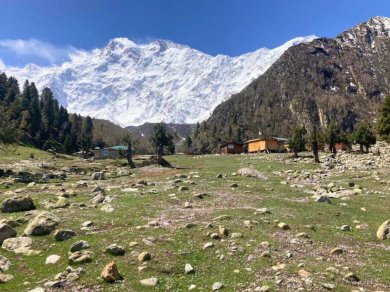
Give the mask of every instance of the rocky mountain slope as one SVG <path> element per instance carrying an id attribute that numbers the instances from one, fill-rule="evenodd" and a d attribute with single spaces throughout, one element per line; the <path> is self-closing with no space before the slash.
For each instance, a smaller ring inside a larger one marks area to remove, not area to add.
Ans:
<path id="1" fill-rule="evenodd" d="M 217 105 L 239 91 L 264 72 L 290 47 L 303 42 L 311 41 L 314 37 L 310 36 L 294 39 L 277 48 L 271 50 L 263 48 L 254 52 L 235 57 L 231 57 L 223 55 L 211 56 L 186 46 L 167 41 L 160 40 L 147 44 L 137 44 L 126 38 L 118 38 L 111 40 L 105 48 L 74 54 L 69 61 L 59 66 L 41 67 L 32 64 L 22 68 L 8 67 L 0 61 L 0 70 L 10 76 L 14 76 L 21 81 L 27 79 L 36 83 L 39 89 L 46 86 L 51 88 L 59 102 L 70 111 L 111 121 L 122 126 L 139 125 L 146 122 L 193 123 L 206 119 Z"/>
<path id="2" fill-rule="evenodd" d="M 344 129 L 352 129 L 360 119 L 374 120 L 378 106 L 385 96 L 390 94 L 390 18 L 376 17 L 342 33 L 333 39 L 325 38 L 317 39 L 309 43 L 303 43 L 290 48 L 271 66 L 267 72 L 255 80 L 241 92 L 217 107 L 211 116 L 202 127 L 202 134 L 198 137 L 198 142 L 213 141 L 214 145 L 221 140 L 233 140 L 257 137 L 260 131 L 262 135 L 276 135 L 287 136 L 295 124 L 304 125 L 310 130 L 314 124 L 319 128 L 325 127 L 331 119 L 336 119 Z"/>

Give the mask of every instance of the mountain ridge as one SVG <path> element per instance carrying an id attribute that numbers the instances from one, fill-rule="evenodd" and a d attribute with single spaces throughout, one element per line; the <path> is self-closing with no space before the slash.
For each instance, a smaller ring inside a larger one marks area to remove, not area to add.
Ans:
<path id="1" fill-rule="evenodd" d="M 122 126 L 140 125 L 146 122 L 193 123 L 206 119 L 215 107 L 234 93 L 238 92 L 253 80 L 263 73 L 291 46 L 313 40 L 316 36 L 307 36 L 293 39 L 274 49 L 261 48 L 253 52 L 234 57 L 223 55 L 210 56 L 187 46 L 164 40 L 154 41 L 148 44 L 138 44 L 126 38 L 117 38 L 110 40 L 106 47 L 88 52 L 80 52 L 71 56 L 71 60 L 58 66 L 42 67 L 30 64 L 22 68 L 8 67 L 0 61 L 0 70 L 20 80 L 28 79 L 36 83 L 39 89 L 46 86 L 51 88 L 61 105 L 65 106 L 69 111 L 109 120 Z"/>

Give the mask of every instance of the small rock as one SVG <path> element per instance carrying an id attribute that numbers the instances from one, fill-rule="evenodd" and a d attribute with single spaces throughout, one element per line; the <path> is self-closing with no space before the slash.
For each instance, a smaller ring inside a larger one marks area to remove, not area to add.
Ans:
<path id="1" fill-rule="evenodd" d="M 1 255 L 0 256 L 0 273 L 3 273 L 7 271 L 8 270 L 11 263 L 7 258 Z"/>
<path id="2" fill-rule="evenodd" d="M 116 262 L 111 262 L 105 266 L 101 274 L 101 278 L 106 281 L 109 282 L 114 282 L 120 280 L 124 279 L 123 278 L 119 272 L 115 263 Z"/>
<path id="3" fill-rule="evenodd" d="M 56 230 L 55 234 L 54 232 L 54 237 L 56 241 L 64 241 L 69 239 L 75 236 L 76 234 L 76 232 L 72 230 Z"/>
<path id="4" fill-rule="evenodd" d="M 12 275 L 0 273 L 0 284 L 3 284 L 8 282 L 12 280 L 15 277 Z"/>
<path id="5" fill-rule="evenodd" d="M 142 262 L 143 261 L 147 261 L 151 259 L 152 257 L 152 256 L 149 252 L 145 251 L 143 252 L 141 252 L 138 256 L 138 260 Z"/>
<path id="6" fill-rule="evenodd" d="M 204 244 L 203 247 L 204 250 L 210 248 L 214 246 L 215 245 L 211 242 L 208 242 Z"/>
<path id="7" fill-rule="evenodd" d="M 283 230 L 289 230 L 290 228 L 288 224 L 281 222 L 279 223 L 278 223 L 277 227 Z"/>
<path id="8" fill-rule="evenodd" d="M 149 286 L 157 286 L 158 282 L 158 278 L 150 278 L 146 279 L 140 280 L 140 282 L 142 285 Z"/>
<path id="9" fill-rule="evenodd" d="M 70 252 L 76 252 L 90 248 L 90 246 L 87 241 L 83 240 L 79 240 L 81 241 L 78 241 L 72 244 L 71 249 L 70 247 Z"/>
<path id="10" fill-rule="evenodd" d="M 103 172 L 95 172 L 94 174 L 93 172 L 91 176 L 92 180 L 105 180 L 105 176 Z"/>
<path id="11" fill-rule="evenodd" d="M 216 283 L 213 283 L 212 287 L 212 291 L 216 291 L 222 289 L 224 287 L 223 283 L 219 282 L 214 282 Z"/>
<path id="12" fill-rule="evenodd" d="M 381 240 L 390 239 L 390 220 L 386 220 L 386 221 L 382 223 L 382 224 L 378 229 L 376 234 L 378 239 Z"/>
<path id="13" fill-rule="evenodd" d="M 4 240 L 9 238 L 16 237 L 17 233 L 15 229 L 9 225 L 4 223 L 1 223 L 0 226 L 0 244 L 2 244 Z"/>
<path id="14" fill-rule="evenodd" d="M 46 264 L 55 264 L 62 258 L 58 255 L 51 255 L 47 257 L 45 263 Z"/>
<path id="15" fill-rule="evenodd" d="M 322 283 L 322 287 L 328 290 L 332 290 L 335 289 L 335 285 L 331 283 Z"/>
<path id="16" fill-rule="evenodd" d="M 188 274 L 194 273 L 195 271 L 191 264 L 187 263 L 186 265 L 185 263 L 185 273 Z"/>
<path id="17" fill-rule="evenodd" d="M 343 225 L 343 227 L 342 225 L 340 229 L 342 230 L 340 231 L 351 231 L 352 230 L 351 226 L 347 225 Z"/>
<path id="18" fill-rule="evenodd" d="M 330 254 L 335 255 L 339 255 L 344 253 L 344 250 L 342 249 L 343 248 L 337 247 L 335 248 L 330 251 Z"/>
<path id="19" fill-rule="evenodd" d="M 89 251 L 85 250 L 81 250 L 73 253 L 69 256 L 69 261 L 71 264 L 80 263 L 87 263 L 91 261 L 92 261 L 93 258 L 92 257 L 93 253 Z"/>
<path id="20" fill-rule="evenodd" d="M 125 249 L 121 246 L 117 244 L 111 244 L 106 248 L 105 252 L 116 256 L 124 255 L 125 253 Z"/>
<path id="21" fill-rule="evenodd" d="M 53 214 L 49 212 L 45 211 L 43 211 L 37 214 L 34 218 L 28 225 L 24 231 L 24 234 L 27 235 L 39 236 L 48 234 L 55 229 L 56 225 L 57 227 L 59 223 L 59 218 Z"/>
<path id="22" fill-rule="evenodd" d="M 361 280 L 352 272 L 350 272 L 346 274 L 344 278 L 346 280 L 350 282 L 358 282 Z"/>

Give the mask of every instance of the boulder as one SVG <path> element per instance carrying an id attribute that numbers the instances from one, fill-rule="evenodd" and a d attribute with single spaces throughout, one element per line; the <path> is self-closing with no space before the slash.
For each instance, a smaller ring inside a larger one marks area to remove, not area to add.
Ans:
<path id="1" fill-rule="evenodd" d="M 71 249 L 70 247 L 70 252 L 76 252 L 90 248 L 90 246 L 88 242 L 84 240 L 79 240 L 81 241 L 78 241 L 72 244 Z"/>
<path id="2" fill-rule="evenodd" d="M 149 252 L 145 251 L 141 253 L 138 256 L 138 260 L 141 261 L 147 261 L 151 259 L 152 257 L 152 256 Z"/>
<path id="3" fill-rule="evenodd" d="M 124 279 L 123 278 L 119 272 L 115 263 L 113 261 L 105 266 L 101 274 L 101 278 L 106 281 L 109 282 L 114 282 L 120 280 Z"/>
<path id="4" fill-rule="evenodd" d="M 252 168 L 246 167 L 247 168 L 242 168 L 238 170 L 238 174 L 242 176 L 248 177 L 252 177 L 265 180 L 269 179 L 262 173 Z"/>
<path id="5" fill-rule="evenodd" d="M 69 263 L 73 264 L 78 263 L 87 263 L 93 260 L 92 255 L 94 254 L 90 251 L 84 250 L 81 251 L 78 251 L 70 254 L 69 258 Z"/>
<path id="6" fill-rule="evenodd" d="M 105 252 L 116 256 L 124 255 L 125 253 L 125 249 L 121 246 L 117 244 L 111 244 L 106 248 Z"/>
<path id="7" fill-rule="evenodd" d="M 382 240 L 389 239 L 390 239 L 390 220 L 386 220 L 386 221 L 382 223 L 382 224 L 378 229 L 376 234 L 378 239 Z"/>
<path id="8" fill-rule="evenodd" d="M 0 210 L 1 212 L 6 213 L 18 212 L 25 211 L 33 210 L 37 209 L 31 197 L 27 196 L 16 196 L 11 198 L 5 199 L 2 203 Z"/>
<path id="9" fill-rule="evenodd" d="M 46 211 L 43 211 L 39 213 L 35 217 L 29 224 L 24 231 L 25 236 L 26 235 L 30 235 L 37 236 L 46 235 L 53 231 L 59 223 L 59 221 L 58 217 L 51 213 Z"/>
<path id="10" fill-rule="evenodd" d="M 75 236 L 76 234 L 76 232 L 72 230 L 58 230 L 54 233 L 54 237 L 56 241 L 64 241 L 69 239 Z"/>
<path id="11" fill-rule="evenodd" d="M 15 229 L 9 225 L 4 223 L 1 223 L 0 226 L 0 244 L 2 244 L 4 240 L 9 238 L 14 237 L 18 234 L 17 233 Z"/>
<path id="12" fill-rule="evenodd" d="M 12 251 L 12 252 L 24 254 L 29 252 L 33 242 L 31 238 L 27 237 L 15 237 L 13 238 L 9 238 L 3 241 L 2 246 L 3 249 L 8 251 Z"/>

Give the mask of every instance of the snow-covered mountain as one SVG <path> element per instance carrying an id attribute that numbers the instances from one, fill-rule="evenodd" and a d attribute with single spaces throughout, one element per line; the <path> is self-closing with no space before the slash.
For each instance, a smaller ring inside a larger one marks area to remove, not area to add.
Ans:
<path id="1" fill-rule="evenodd" d="M 117 38 L 110 41 L 106 47 L 88 52 L 80 52 L 71 56 L 71 60 L 58 66 L 42 67 L 31 64 L 21 68 L 7 66 L 0 61 L 0 71 L 4 71 L 7 75 L 16 77 L 20 83 L 27 79 L 35 83 L 39 89 L 50 87 L 61 104 L 66 107 L 69 111 L 109 120 L 122 126 L 137 125 L 147 122 L 193 123 L 206 119 L 217 106 L 233 94 L 238 92 L 263 73 L 290 47 L 300 43 L 312 41 L 316 36 L 295 38 L 274 49 L 261 48 L 256 51 L 235 57 L 223 55 L 211 56 L 186 46 L 163 40 L 156 41 L 146 44 L 137 44 L 126 38 Z"/>

